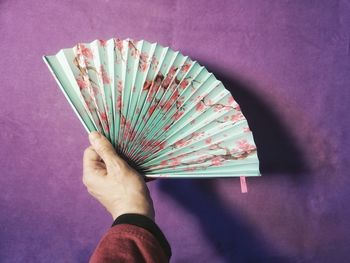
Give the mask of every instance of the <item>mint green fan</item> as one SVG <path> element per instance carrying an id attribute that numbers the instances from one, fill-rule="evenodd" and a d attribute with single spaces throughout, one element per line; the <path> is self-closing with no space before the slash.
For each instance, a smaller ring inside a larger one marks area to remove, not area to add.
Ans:
<path id="1" fill-rule="evenodd" d="M 87 131 L 99 131 L 109 139 L 117 151 L 143 171 L 146 177 L 192 178 L 215 177 L 234 177 L 259 176 L 259 162 L 255 143 L 247 122 L 239 106 L 230 93 L 216 77 L 197 62 L 170 48 L 143 40 L 139 41 L 128 39 L 122 40 L 113 38 L 107 41 L 97 40 L 90 43 L 79 43 L 72 48 L 62 49 L 55 55 L 42 57 Z"/>

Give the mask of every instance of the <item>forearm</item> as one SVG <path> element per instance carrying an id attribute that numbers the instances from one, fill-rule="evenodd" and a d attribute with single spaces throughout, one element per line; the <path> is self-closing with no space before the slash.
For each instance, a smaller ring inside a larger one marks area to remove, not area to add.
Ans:
<path id="1" fill-rule="evenodd" d="M 145 216 L 136 214 L 125 214 L 118 217 L 114 222 L 112 226 L 103 237 L 96 248 L 90 260 L 91 263 L 100 262 L 135 262 L 139 263 L 146 262 L 160 262 L 158 263 L 169 262 L 171 255 L 171 249 L 167 240 L 160 229 L 152 220 Z"/>

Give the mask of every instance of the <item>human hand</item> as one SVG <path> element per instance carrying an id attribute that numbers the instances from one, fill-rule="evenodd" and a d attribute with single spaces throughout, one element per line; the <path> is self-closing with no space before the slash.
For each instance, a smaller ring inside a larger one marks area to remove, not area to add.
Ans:
<path id="1" fill-rule="evenodd" d="M 120 215 L 127 213 L 135 213 L 144 215 L 154 220 L 155 214 L 151 197 L 145 182 L 141 175 L 116 153 L 112 145 L 104 136 L 97 132 L 92 132 L 89 134 L 90 146 L 84 151 L 83 170 L 83 182 L 89 193 L 101 203 L 111 214 L 114 220 Z"/>

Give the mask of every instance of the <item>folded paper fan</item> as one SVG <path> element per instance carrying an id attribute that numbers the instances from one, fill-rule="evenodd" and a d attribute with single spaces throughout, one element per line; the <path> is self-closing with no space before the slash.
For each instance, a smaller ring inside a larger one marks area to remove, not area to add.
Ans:
<path id="1" fill-rule="evenodd" d="M 71 48 L 61 50 L 55 55 L 43 57 L 65 95 L 87 131 L 99 131 L 110 140 L 117 152 L 144 172 L 145 177 L 169 177 L 173 178 L 184 177 L 240 177 L 260 175 L 256 146 L 246 119 L 239 106 L 230 93 L 216 77 L 197 62 L 170 48 L 143 40 L 139 41 L 128 39 L 122 40 L 113 38 L 107 41 L 97 40 L 90 43 L 80 43 Z"/>

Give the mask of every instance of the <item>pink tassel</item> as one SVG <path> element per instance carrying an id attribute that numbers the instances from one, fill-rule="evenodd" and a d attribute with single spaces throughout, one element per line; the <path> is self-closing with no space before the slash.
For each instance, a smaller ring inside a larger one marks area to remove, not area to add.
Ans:
<path id="1" fill-rule="evenodd" d="M 246 177 L 242 177 L 244 176 L 240 177 L 241 192 L 243 193 L 247 193 L 248 192 L 246 180 Z"/>

